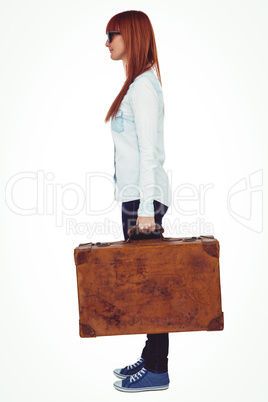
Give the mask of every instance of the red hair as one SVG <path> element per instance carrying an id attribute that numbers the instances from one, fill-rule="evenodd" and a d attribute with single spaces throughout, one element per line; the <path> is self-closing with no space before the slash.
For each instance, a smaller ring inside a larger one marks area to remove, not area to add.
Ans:
<path id="1" fill-rule="evenodd" d="M 158 58 L 154 33 L 152 25 L 147 15 L 140 11 L 126 11 L 115 15 L 111 18 L 106 27 L 106 32 L 111 31 L 119 30 L 123 38 L 127 55 L 127 78 L 121 90 L 113 102 L 106 116 L 105 122 L 108 122 L 111 117 L 115 117 L 119 109 L 121 103 L 129 88 L 129 87 L 136 77 L 152 68 L 156 70 L 157 75 L 161 84 L 161 79 Z"/>

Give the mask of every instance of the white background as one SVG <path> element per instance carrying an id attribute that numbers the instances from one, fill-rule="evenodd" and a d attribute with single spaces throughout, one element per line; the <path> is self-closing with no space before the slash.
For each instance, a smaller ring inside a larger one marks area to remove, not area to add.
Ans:
<path id="1" fill-rule="evenodd" d="M 1 315 L 1 400 L 5 402 L 82 401 L 150 400 L 223 402 L 228 401 L 267 401 L 267 264 L 265 260 L 267 248 L 267 215 L 261 208 L 265 203 L 265 182 L 267 174 L 267 107 L 268 79 L 267 35 L 268 4 L 266 0 L 185 1 L 89 1 L 83 0 L 0 1 L 1 85 Z M 165 102 L 165 120 L 166 168 L 172 181 L 173 201 L 163 223 L 167 234 L 175 237 L 211 233 L 221 242 L 221 256 L 220 260 L 223 310 L 225 315 L 225 330 L 220 332 L 178 333 L 170 335 L 169 371 L 171 382 L 169 391 L 129 395 L 113 390 L 113 369 L 135 362 L 140 355 L 145 336 L 141 335 L 80 339 L 78 332 L 78 309 L 75 266 L 72 251 L 78 244 L 90 241 L 121 240 L 120 207 L 113 200 L 113 148 L 109 124 L 104 124 L 105 113 L 124 82 L 122 63 L 111 61 L 105 45 L 105 26 L 113 14 L 129 9 L 140 9 L 148 14 L 153 24 L 157 41 Z M 204 196 L 200 193 L 203 186 L 209 186 Z M 86 188 L 86 174 L 90 179 Z"/>

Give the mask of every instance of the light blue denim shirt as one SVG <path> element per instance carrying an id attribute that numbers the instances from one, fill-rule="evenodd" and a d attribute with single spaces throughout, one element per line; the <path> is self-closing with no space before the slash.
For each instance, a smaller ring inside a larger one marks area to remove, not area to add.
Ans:
<path id="1" fill-rule="evenodd" d="M 168 177 L 163 167 L 165 158 L 164 143 L 163 120 L 163 98 L 162 89 L 158 79 L 153 70 L 149 70 L 136 78 L 131 85 L 121 104 L 116 117 L 111 120 L 111 127 L 114 144 L 114 154 L 115 172 L 114 176 L 115 186 L 115 200 L 123 202 L 140 199 L 140 203 L 137 216 L 150 217 L 154 216 L 153 200 L 157 200 L 167 206 L 170 206 L 170 186 Z"/>

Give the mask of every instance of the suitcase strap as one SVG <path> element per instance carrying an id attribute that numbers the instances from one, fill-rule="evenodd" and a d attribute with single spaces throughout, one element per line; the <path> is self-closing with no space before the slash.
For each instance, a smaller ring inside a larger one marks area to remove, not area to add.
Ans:
<path id="1" fill-rule="evenodd" d="M 203 244 L 205 243 L 209 243 L 217 241 L 213 235 L 202 236 L 202 235 L 198 237 L 186 237 L 176 238 L 172 238 L 166 237 L 165 239 L 161 231 L 160 231 L 162 238 L 158 240 L 162 241 L 163 240 L 169 242 L 167 241 L 172 241 L 176 240 L 177 241 L 188 242 L 192 242 L 196 240 L 201 240 Z M 111 242 L 99 242 L 95 243 L 89 242 L 90 243 L 85 243 L 79 244 L 79 248 L 84 249 L 88 249 L 93 247 L 91 246 L 105 247 L 110 246 Z M 134 232 L 130 233 L 130 237 L 125 241 L 126 243 L 130 242 L 131 236 L 133 236 L 134 235 L 136 231 Z M 158 230 L 164 230 L 164 229 L 160 226 L 161 229 Z M 134 227 L 130 229 L 130 230 L 134 228 Z M 136 226 L 135 227 L 137 230 Z M 153 233 L 155 232 L 150 232 Z"/>

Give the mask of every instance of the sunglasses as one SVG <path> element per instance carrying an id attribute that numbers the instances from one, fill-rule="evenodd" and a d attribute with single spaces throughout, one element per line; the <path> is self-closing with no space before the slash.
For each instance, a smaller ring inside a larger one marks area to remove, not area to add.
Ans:
<path id="1" fill-rule="evenodd" d="M 115 35 L 116 35 L 120 34 L 120 31 L 109 31 L 107 32 L 108 42 L 111 43 Z"/>

